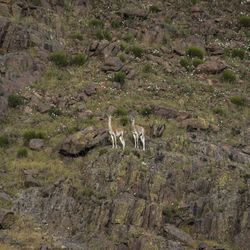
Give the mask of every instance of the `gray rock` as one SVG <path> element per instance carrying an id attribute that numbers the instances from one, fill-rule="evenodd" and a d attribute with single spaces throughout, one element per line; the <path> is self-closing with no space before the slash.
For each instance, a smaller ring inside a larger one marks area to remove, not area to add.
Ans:
<path id="1" fill-rule="evenodd" d="M 37 187 L 41 186 L 40 182 L 37 180 L 31 175 L 24 175 L 24 187 L 27 188 L 33 187 Z"/>
<path id="2" fill-rule="evenodd" d="M 14 212 L 2 209 L 0 209 L 0 230 L 3 229 L 8 229 L 13 225 L 15 221 L 15 217 Z"/>
<path id="3" fill-rule="evenodd" d="M 190 235 L 176 227 L 176 226 L 170 224 L 166 224 L 164 227 L 164 231 L 169 235 L 191 246 L 193 245 L 195 241 L 194 241 Z"/>
<path id="4" fill-rule="evenodd" d="M 29 142 L 29 148 L 33 150 L 41 150 L 44 146 L 44 140 L 42 139 L 31 139 Z"/>
<path id="5" fill-rule="evenodd" d="M 84 90 L 84 91 L 87 96 L 91 96 L 97 93 L 97 85 L 95 84 L 91 84 L 87 86 Z"/>
<path id="6" fill-rule="evenodd" d="M 225 69 L 227 68 L 227 66 L 225 62 L 220 59 L 216 58 L 213 58 L 208 61 L 202 64 L 201 64 L 197 67 L 195 72 L 198 73 L 216 74 L 217 74 L 221 72 Z"/>
<path id="7" fill-rule="evenodd" d="M 107 130 L 103 129 L 98 129 L 93 127 L 90 127 L 71 135 L 65 139 L 59 151 L 61 154 L 71 156 L 83 155 L 93 148 L 101 144 L 102 144 L 106 143 L 108 136 Z"/>
<path id="8" fill-rule="evenodd" d="M 121 70 L 124 65 L 118 57 L 109 57 L 105 59 L 104 64 L 102 67 L 102 70 L 105 72 L 115 72 Z"/>

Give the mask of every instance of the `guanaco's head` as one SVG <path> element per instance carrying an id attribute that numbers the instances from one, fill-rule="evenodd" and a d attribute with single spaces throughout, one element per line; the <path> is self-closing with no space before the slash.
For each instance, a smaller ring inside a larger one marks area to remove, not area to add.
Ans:
<path id="1" fill-rule="evenodd" d="M 132 125 L 135 121 L 135 117 L 131 115 L 130 118 Z"/>

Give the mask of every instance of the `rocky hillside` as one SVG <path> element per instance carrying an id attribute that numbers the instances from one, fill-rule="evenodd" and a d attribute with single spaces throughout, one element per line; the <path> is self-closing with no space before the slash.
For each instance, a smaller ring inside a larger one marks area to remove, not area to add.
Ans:
<path id="1" fill-rule="evenodd" d="M 250 2 L 246 0 L 217 1 L 187 0 L 150 1 L 58 0 L 0 0 L 0 221 L 0 250 L 55 249 L 83 250 L 87 249 L 142 250 L 244 250 L 250 249 L 250 12 Z M 124 152 L 120 147 L 114 150 L 108 133 L 108 113 L 113 115 L 112 124 L 123 128 L 126 145 Z M 130 116 L 135 117 L 136 123 L 144 127 L 146 132 L 146 150 L 135 149 L 131 129 Z"/>

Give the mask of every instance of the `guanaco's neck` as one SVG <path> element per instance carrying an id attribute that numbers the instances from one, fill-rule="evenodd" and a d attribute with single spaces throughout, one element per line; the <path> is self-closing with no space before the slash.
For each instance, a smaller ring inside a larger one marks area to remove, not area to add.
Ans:
<path id="1" fill-rule="evenodd" d="M 135 120 L 133 118 L 132 123 L 132 129 L 135 130 L 136 130 L 135 125 Z"/>
<path id="2" fill-rule="evenodd" d="M 109 131 L 113 131 L 111 121 L 111 116 L 109 116 L 108 121 L 108 123 Z"/>

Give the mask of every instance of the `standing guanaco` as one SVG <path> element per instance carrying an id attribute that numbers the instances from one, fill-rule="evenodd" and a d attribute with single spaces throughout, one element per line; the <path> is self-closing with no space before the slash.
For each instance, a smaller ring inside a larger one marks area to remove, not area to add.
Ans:
<path id="1" fill-rule="evenodd" d="M 123 151 L 125 148 L 124 132 L 122 128 L 115 127 L 113 130 L 112 124 L 112 120 L 111 122 L 112 117 L 110 114 L 108 117 L 108 123 L 109 133 L 111 137 L 112 143 L 112 148 L 117 148 L 117 139 L 118 137 L 122 145 Z"/>
<path id="2" fill-rule="evenodd" d="M 143 148 L 144 151 L 145 149 L 145 130 L 142 126 L 136 125 L 135 124 L 135 118 L 133 117 L 131 117 L 132 127 L 132 132 L 134 139 L 135 144 L 135 148 L 138 148 L 139 150 L 139 139 L 141 140 Z"/>

